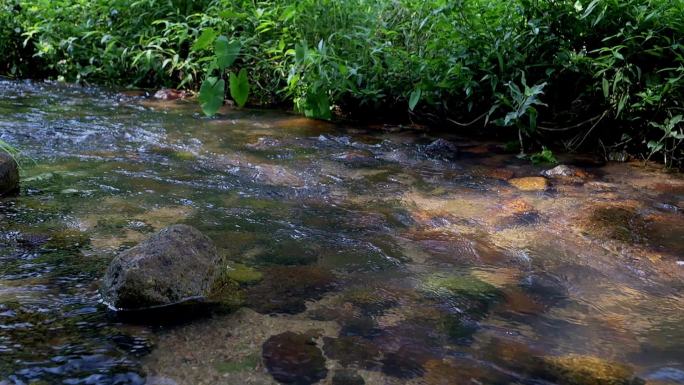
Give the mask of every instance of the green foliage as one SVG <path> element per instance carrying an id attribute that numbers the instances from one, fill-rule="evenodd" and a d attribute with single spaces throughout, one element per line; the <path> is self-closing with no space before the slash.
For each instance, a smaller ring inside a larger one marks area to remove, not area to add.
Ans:
<path id="1" fill-rule="evenodd" d="M 681 142 L 666 129 L 684 107 L 684 2 L 667 0 L 523 0 L 501 1 L 479 0 L 259 0 L 5 0 L 0 3 L 0 73 L 15 77 L 36 76 L 88 83 L 199 89 L 203 79 L 216 78 L 243 86 L 239 70 L 229 76 L 234 67 L 249 70 L 248 86 L 231 95 L 238 105 L 289 105 L 310 117 L 331 119 L 333 109 L 356 115 L 401 114 L 414 120 L 445 122 L 473 121 L 460 127 L 494 130 L 509 138 L 517 136 L 522 150 L 538 150 L 542 144 L 561 143 L 572 149 L 603 142 L 609 152 L 630 150 L 677 165 L 683 158 Z"/>
<path id="2" fill-rule="evenodd" d="M 225 92 L 225 80 L 214 77 L 208 77 L 202 84 L 200 90 L 198 100 L 199 98 L 200 105 L 203 111 L 207 116 L 211 116 L 215 115 L 223 104 Z"/>
<path id="3" fill-rule="evenodd" d="M 19 154 L 19 150 L 8 143 L 0 139 L 0 152 L 4 152 L 8 154 L 13 157 L 17 157 Z"/>
<path id="4" fill-rule="evenodd" d="M 241 48 L 240 43 L 236 41 L 230 42 L 228 40 L 225 36 L 221 36 L 216 39 L 215 44 L 215 51 L 216 63 L 220 72 L 232 65 L 236 59 L 239 53 Z"/>
<path id="5" fill-rule="evenodd" d="M 247 72 L 243 67 L 237 76 L 233 73 L 230 74 L 230 92 L 231 96 L 240 107 L 243 107 L 247 101 L 249 93 L 249 84 L 247 76 Z"/>
<path id="6" fill-rule="evenodd" d="M 684 141 L 684 119 L 682 115 L 677 115 L 671 118 L 667 118 L 664 123 L 660 124 L 660 123 L 651 122 L 652 126 L 660 129 L 663 133 L 662 137 L 656 140 L 652 140 L 647 143 L 647 148 L 651 151 L 647 159 L 650 159 L 655 153 L 662 153 L 664 157 L 664 163 L 667 165 L 671 165 L 674 156 L 676 156 L 676 152 Z"/>
<path id="7" fill-rule="evenodd" d="M 529 159 L 535 164 L 542 164 L 546 163 L 557 164 L 558 162 L 552 151 L 546 147 L 542 147 L 542 151 L 538 153 L 532 154 Z"/>

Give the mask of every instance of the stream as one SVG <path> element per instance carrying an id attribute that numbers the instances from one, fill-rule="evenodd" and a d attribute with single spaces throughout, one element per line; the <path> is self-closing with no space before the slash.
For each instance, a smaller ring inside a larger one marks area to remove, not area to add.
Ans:
<path id="1" fill-rule="evenodd" d="M 684 384 L 684 176 L 639 162 L 605 163 L 586 155 L 558 154 L 560 163 L 572 166 L 572 175 L 539 177 L 554 165 L 535 165 L 504 150 L 502 144 L 390 125 L 335 125 L 277 111 L 224 108 L 215 119 L 202 116 L 195 101 L 162 101 L 95 88 L 0 80 L 0 138 L 22 150 L 21 192 L 0 200 L 0 385 L 47 384 L 157 385 L 274 384 L 567 384 L 571 385 Z M 113 257 L 167 226 L 178 223 L 193 225 L 213 240 L 240 287 L 234 306 L 191 314 L 168 314 L 162 322 L 129 321 L 105 308 L 99 294 L 100 280 Z"/>

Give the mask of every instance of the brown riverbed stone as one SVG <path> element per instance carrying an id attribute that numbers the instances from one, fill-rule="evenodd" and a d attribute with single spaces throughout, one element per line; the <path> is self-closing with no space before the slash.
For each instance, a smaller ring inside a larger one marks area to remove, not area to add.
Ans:
<path id="1" fill-rule="evenodd" d="M 620 363 L 608 361 L 597 357 L 574 354 L 570 354 L 565 356 L 549 357 L 543 358 L 545 376 L 563 384 L 572 385 L 626 385 L 635 384 L 633 376 L 633 370 L 629 367 Z"/>
<path id="2" fill-rule="evenodd" d="M 520 190 L 525 191 L 542 191 L 546 190 L 549 186 L 548 180 L 543 177 L 523 177 L 519 178 L 508 179 L 508 182 L 515 187 Z"/>

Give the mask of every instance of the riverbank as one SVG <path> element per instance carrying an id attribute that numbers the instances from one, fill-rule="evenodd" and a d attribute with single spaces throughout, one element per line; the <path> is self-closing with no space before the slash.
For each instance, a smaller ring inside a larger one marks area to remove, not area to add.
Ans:
<path id="1" fill-rule="evenodd" d="M 531 154 L 540 152 L 544 146 L 577 150 L 598 149 L 607 157 L 616 158 L 631 154 L 638 158 L 652 158 L 676 167 L 681 165 L 683 138 L 680 101 L 684 98 L 684 58 L 680 36 L 684 35 L 683 3 L 663 0 L 633 0 L 616 2 L 496 1 L 427 2 L 366 0 L 278 2 L 226 1 L 85 1 L 63 0 L 48 3 L 12 0 L 0 4 L 0 51 L 5 53 L 0 73 L 16 78 L 31 77 L 94 84 L 198 90 L 207 77 L 223 77 L 226 83 L 213 93 L 244 99 L 251 105 L 287 107 L 311 117 L 326 118 L 337 112 L 360 119 L 381 116 L 436 125 L 465 135 L 478 131 L 515 141 L 510 145 Z M 236 77 L 231 91 L 229 73 L 236 75 L 244 69 L 244 79 Z M 218 51 L 226 67 L 212 64 Z"/>

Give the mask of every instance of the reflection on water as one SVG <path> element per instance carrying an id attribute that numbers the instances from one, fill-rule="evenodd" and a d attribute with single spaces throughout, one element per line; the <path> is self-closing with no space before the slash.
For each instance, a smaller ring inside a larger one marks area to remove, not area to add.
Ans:
<path id="1" fill-rule="evenodd" d="M 491 143 L 476 143 L 455 138 L 436 143 L 425 133 L 388 127 L 339 127 L 277 112 L 227 110 L 217 119 L 205 119 L 191 102 L 151 102 L 96 90 L 0 81 L 0 139 L 16 144 L 32 161 L 24 162 L 21 195 L 0 200 L 0 384 L 243 384 L 290 383 L 371 384 L 554 383 L 573 384 L 684 383 L 684 265 L 684 178 L 634 164 L 602 164 L 586 157 L 561 157 L 565 163 L 579 165 L 573 174 L 533 180 L 546 168 L 529 165 Z M 213 238 L 240 289 L 240 310 L 214 310 L 204 317 L 157 326 L 126 322 L 106 312 L 99 303 L 98 282 L 112 256 L 171 223 L 189 223 Z"/>

